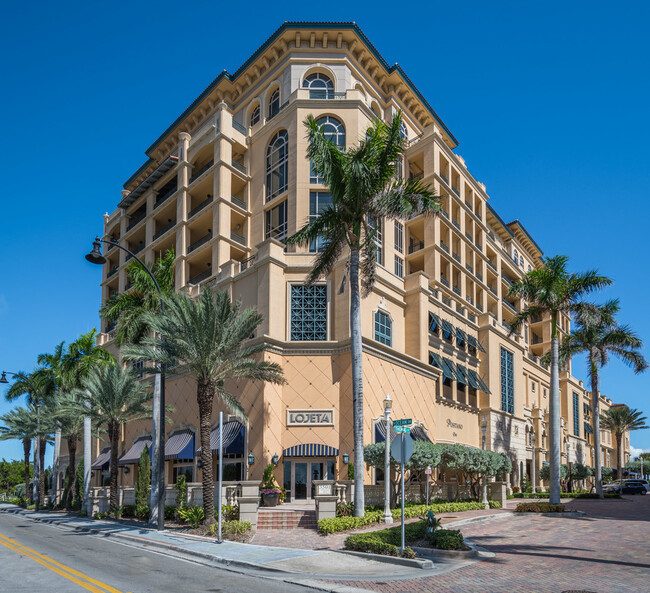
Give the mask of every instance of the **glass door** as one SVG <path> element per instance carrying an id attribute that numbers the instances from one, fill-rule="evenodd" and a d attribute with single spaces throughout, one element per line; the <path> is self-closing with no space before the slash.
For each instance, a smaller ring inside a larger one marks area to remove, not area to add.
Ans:
<path id="1" fill-rule="evenodd" d="M 308 473 L 308 463 L 296 462 L 294 465 L 294 500 L 303 500 L 307 499 Z"/>
<path id="2" fill-rule="evenodd" d="M 310 486 L 311 498 L 313 499 L 315 495 L 315 485 L 312 483 L 316 480 L 323 480 L 323 462 L 313 462 L 309 465 L 311 466 L 310 481 Z"/>

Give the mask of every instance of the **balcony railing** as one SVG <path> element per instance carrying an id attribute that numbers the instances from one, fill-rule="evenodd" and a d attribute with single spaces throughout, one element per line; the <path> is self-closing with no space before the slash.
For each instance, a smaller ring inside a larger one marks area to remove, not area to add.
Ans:
<path id="1" fill-rule="evenodd" d="M 444 304 L 448 306 L 451 306 L 451 300 L 450 298 L 443 295 L 442 298 L 443 305 Z"/>
<path id="2" fill-rule="evenodd" d="M 460 195 L 459 189 L 453 186 L 452 185 L 452 190 L 457 196 L 461 196 Z"/>
<path id="3" fill-rule="evenodd" d="M 496 273 L 497 271 L 497 269 L 495 265 L 489 260 L 487 262 L 488 266 L 494 270 Z"/>
<path id="4" fill-rule="evenodd" d="M 240 264 L 240 272 L 242 272 L 252 266 L 256 256 L 255 255 L 241 261 Z"/>
<path id="5" fill-rule="evenodd" d="M 476 322 L 476 316 L 473 314 L 469 312 L 468 312 L 467 316 L 469 321 L 470 321 L 474 323 Z"/>
<path id="6" fill-rule="evenodd" d="M 246 127 L 238 122 L 234 120 L 232 120 L 232 128 L 240 132 L 244 135 L 246 136 L 248 133 L 248 131 Z"/>
<path id="7" fill-rule="evenodd" d="M 472 297 L 469 294 L 468 296 L 467 294 L 466 299 L 470 304 L 474 305 L 474 301 Z"/>
<path id="8" fill-rule="evenodd" d="M 481 312 L 485 311 L 484 310 L 484 308 L 482 304 L 478 302 L 476 304 L 476 308 Z"/>
<path id="9" fill-rule="evenodd" d="M 133 248 L 130 249 L 133 254 L 135 255 L 142 251 L 145 248 L 144 241 L 137 246 Z M 134 256 L 129 253 L 126 257 L 126 261 L 128 261 Z"/>
<path id="10" fill-rule="evenodd" d="M 110 278 L 118 272 L 119 266 L 117 265 L 108 271 L 106 278 Z"/>
<path id="11" fill-rule="evenodd" d="M 177 187 L 173 187 L 164 194 L 160 196 L 158 196 L 154 204 L 154 209 L 156 209 L 157 208 L 177 192 Z"/>
<path id="12" fill-rule="evenodd" d="M 171 229 L 176 225 L 176 220 L 172 221 L 167 224 L 157 232 L 154 234 L 153 239 L 154 240 L 158 239 Z"/>
<path id="13" fill-rule="evenodd" d="M 452 218 L 452 223 L 459 231 L 460 229 L 460 225 L 458 221 Z"/>
<path id="14" fill-rule="evenodd" d="M 138 224 L 145 218 L 147 212 L 143 212 L 131 218 L 128 226 L 127 227 L 127 231 L 131 230 L 133 228 Z"/>
<path id="15" fill-rule="evenodd" d="M 453 292 L 459 296 L 461 296 L 461 292 L 460 288 L 454 285 L 452 288 Z"/>
<path id="16" fill-rule="evenodd" d="M 207 198 L 190 211 L 188 215 L 188 219 L 192 218 L 195 215 L 209 205 L 213 200 L 213 196 L 209 195 Z"/>
<path id="17" fill-rule="evenodd" d="M 245 166 L 238 162 L 233 159 L 232 159 L 231 163 L 234 168 L 239 171 L 245 175 L 247 175 L 247 170 Z"/>
<path id="18" fill-rule="evenodd" d="M 440 176 L 447 184 L 449 184 L 449 181 L 447 177 L 446 177 L 441 171 Z"/>
<path id="19" fill-rule="evenodd" d="M 534 334 L 533 334 L 531 338 L 531 344 L 534 345 L 541 344 L 543 343 L 543 339 L 538 336 Z"/>
<path id="20" fill-rule="evenodd" d="M 421 172 L 415 173 L 410 173 L 409 178 L 410 179 L 415 180 L 419 180 L 423 179 L 424 175 L 424 173 L 422 170 Z"/>
<path id="21" fill-rule="evenodd" d="M 200 273 L 189 280 L 188 284 L 198 284 L 212 275 L 212 269 L 208 269 L 203 272 Z"/>
<path id="22" fill-rule="evenodd" d="M 519 313 L 519 310 L 511 303 L 508 300 L 504 299 L 503 302 L 507 307 L 515 313 Z"/>
<path id="23" fill-rule="evenodd" d="M 448 245 L 442 240 L 440 240 L 440 244 L 443 249 L 444 250 L 448 253 L 450 253 L 450 249 Z"/>
<path id="24" fill-rule="evenodd" d="M 490 286 L 488 286 L 489 291 L 496 296 L 497 296 L 497 291 L 493 288 Z"/>
<path id="25" fill-rule="evenodd" d="M 424 241 L 420 241 L 416 242 L 412 242 L 409 246 L 408 249 L 408 253 L 411 254 L 424 248 Z"/>
<path id="26" fill-rule="evenodd" d="M 192 252 L 206 243 L 212 239 L 212 232 L 210 231 L 199 239 L 190 245 L 188 249 L 188 253 Z"/>
<path id="27" fill-rule="evenodd" d="M 440 212 L 448 219 L 450 218 L 449 213 L 445 209 L 441 207 L 441 208 Z"/>
<path id="28" fill-rule="evenodd" d="M 481 244 L 477 241 L 475 243 L 476 248 L 480 250 L 482 253 L 483 249 L 483 248 Z"/>
<path id="29" fill-rule="evenodd" d="M 471 242 L 473 242 L 473 237 L 470 233 L 466 232 L 465 231 L 465 235 L 467 239 Z"/>
<path id="30" fill-rule="evenodd" d="M 473 209 L 472 205 L 468 200 L 464 200 L 467 207 L 469 208 L 470 212 L 474 210 Z"/>
<path id="31" fill-rule="evenodd" d="M 461 261 L 461 259 L 460 255 L 454 252 L 452 252 L 452 256 L 459 264 Z"/>
<path id="32" fill-rule="evenodd" d="M 230 236 L 232 240 L 242 245 L 246 246 L 246 238 L 243 236 L 233 231 L 231 231 Z"/>
<path id="33" fill-rule="evenodd" d="M 108 324 L 105 329 L 105 333 L 109 333 L 113 331 L 117 326 L 117 321 L 113 321 Z"/>
<path id="34" fill-rule="evenodd" d="M 506 284 L 506 285 L 510 286 L 512 285 L 512 281 L 504 275 L 502 273 L 501 277 L 502 279 Z"/>
<path id="35" fill-rule="evenodd" d="M 465 264 L 465 268 L 471 273 L 473 273 L 473 267 L 469 264 Z"/>
<path id="36" fill-rule="evenodd" d="M 448 288 L 450 287 L 450 285 L 449 280 L 448 280 L 443 276 L 441 274 L 440 280 L 442 284 Z"/>
<path id="37" fill-rule="evenodd" d="M 213 166 L 214 162 L 214 160 L 210 160 L 210 161 L 193 173 L 189 180 L 190 185 L 204 173 Z"/>
<path id="38" fill-rule="evenodd" d="M 477 210 L 474 211 L 475 215 L 480 219 L 478 220 L 482 220 L 482 216 L 480 212 L 481 211 L 477 209 Z"/>
<path id="39" fill-rule="evenodd" d="M 247 207 L 246 202 L 236 197 L 231 195 L 231 202 L 236 205 L 245 210 L 246 210 Z"/>
<path id="40" fill-rule="evenodd" d="M 481 281 L 483 281 L 483 275 L 477 271 L 475 274 L 476 278 Z"/>

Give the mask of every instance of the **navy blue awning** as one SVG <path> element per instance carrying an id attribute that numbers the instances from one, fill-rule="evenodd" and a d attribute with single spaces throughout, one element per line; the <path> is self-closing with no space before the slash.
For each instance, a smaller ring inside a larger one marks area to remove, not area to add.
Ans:
<path id="1" fill-rule="evenodd" d="M 147 447 L 151 450 L 152 439 L 149 437 L 145 437 L 136 440 L 131 447 L 118 461 L 119 466 L 138 463 L 143 450 Z"/>
<path id="2" fill-rule="evenodd" d="M 224 454 L 240 455 L 244 456 L 245 426 L 238 421 L 231 421 L 223 424 L 223 436 L 222 445 Z M 211 449 L 214 454 L 218 454 L 219 444 L 219 427 L 218 425 L 210 432 L 210 443 Z M 197 456 L 201 455 L 202 447 L 199 446 L 196 452 Z"/>
<path id="3" fill-rule="evenodd" d="M 331 457 L 339 455 L 339 449 L 319 444 L 301 444 L 283 450 L 283 457 Z"/>
<path id="4" fill-rule="evenodd" d="M 95 470 L 98 469 L 105 469 L 109 465 L 111 448 L 106 446 L 100 453 L 91 466 L 91 469 Z"/>
<path id="5" fill-rule="evenodd" d="M 193 432 L 189 430 L 184 431 L 178 432 L 170 436 L 165 445 L 165 460 L 182 459 L 194 459 L 194 436 Z"/>

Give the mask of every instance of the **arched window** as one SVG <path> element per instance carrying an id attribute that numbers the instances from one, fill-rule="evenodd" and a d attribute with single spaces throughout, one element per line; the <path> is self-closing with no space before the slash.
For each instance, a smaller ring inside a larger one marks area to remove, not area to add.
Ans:
<path id="1" fill-rule="evenodd" d="M 408 134 L 407 129 L 403 121 L 401 121 L 400 124 L 400 135 L 402 139 L 402 140 L 407 141 L 408 139 Z"/>
<path id="2" fill-rule="evenodd" d="M 334 99 L 334 86 L 330 78 L 323 74 L 319 73 L 315 73 L 306 77 L 303 83 L 303 88 L 309 88 L 310 92 L 310 99 Z"/>
<path id="3" fill-rule="evenodd" d="M 317 123 L 320 129 L 324 134 L 327 140 L 337 145 L 341 150 L 345 150 L 345 128 L 341 121 L 331 116 L 325 116 L 318 119 Z M 310 161 L 310 184 L 323 184 L 324 181 L 313 168 L 313 165 Z"/>
<path id="4" fill-rule="evenodd" d="M 287 190 L 288 181 L 288 134 L 286 130 L 280 130 L 272 139 L 267 149 L 266 158 L 266 199 L 267 201 Z"/>
<path id="5" fill-rule="evenodd" d="M 271 95 L 269 100 L 268 111 L 268 119 L 272 118 L 279 113 L 280 107 L 280 94 L 279 89 L 275 89 Z"/>
<path id="6" fill-rule="evenodd" d="M 375 321 L 375 340 L 388 346 L 392 346 L 392 323 L 388 314 L 379 310 L 375 314 L 374 323 Z"/>
<path id="7" fill-rule="evenodd" d="M 253 126 L 260 121 L 261 113 L 260 106 L 258 103 L 253 110 L 251 114 L 250 120 L 250 124 L 251 128 Z"/>

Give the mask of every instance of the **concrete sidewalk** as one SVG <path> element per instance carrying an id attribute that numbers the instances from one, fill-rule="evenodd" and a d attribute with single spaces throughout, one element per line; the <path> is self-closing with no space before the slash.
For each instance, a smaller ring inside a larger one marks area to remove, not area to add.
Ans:
<path id="1" fill-rule="evenodd" d="M 455 559 L 442 559 L 432 562 L 412 561 L 409 566 L 403 559 L 399 564 L 389 557 L 372 559 L 330 550 L 301 549 L 264 545 L 247 544 L 225 541 L 219 544 L 213 539 L 168 531 L 161 532 L 127 524 L 90 519 L 69 514 L 28 511 L 14 505 L 0 503 L 0 511 L 18 514 L 30 519 L 51 524 L 58 527 L 88 532 L 98 536 L 112 538 L 119 542 L 200 563 L 250 571 L 264 571 L 267 576 L 276 576 L 286 581 L 314 585 L 312 579 L 325 579 L 366 581 L 409 579 L 439 575 L 478 562 L 481 558 Z M 505 517 L 491 515 L 483 518 L 474 516 L 473 520 Z M 329 582 L 325 590 L 334 590 Z"/>

